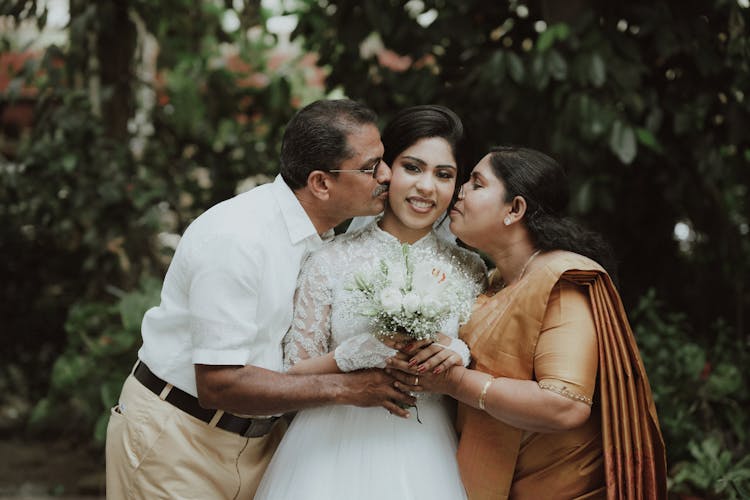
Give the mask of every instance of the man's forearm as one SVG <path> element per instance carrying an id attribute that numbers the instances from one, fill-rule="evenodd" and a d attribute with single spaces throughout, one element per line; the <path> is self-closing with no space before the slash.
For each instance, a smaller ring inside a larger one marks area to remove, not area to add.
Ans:
<path id="1" fill-rule="evenodd" d="M 352 397 L 352 388 L 342 374 L 298 375 L 289 375 L 253 366 L 236 367 L 196 365 L 196 375 L 199 399 L 202 406 L 224 410 L 232 413 L 250 415 L 272 415 L 310 407 L 331 404 L 347 404 Z"/>
<path id="2" fill-rule="evenodd" d="M 238 367 L 224 366 L 195 365 L 197 387 L 201 405 L 207 408 L 215 408 L 242 415 L 273 415 L 306 408 L 334 404 L 346 404 L 364 407 L 382 406 L 392 413 L 404 417 L 409 415 L 403 408 L 414 404 L 414 398 L 394 388 L 394 379 L 381 370 L 373 369 L 341 374 L 289 375 L 253 366 Z"/>

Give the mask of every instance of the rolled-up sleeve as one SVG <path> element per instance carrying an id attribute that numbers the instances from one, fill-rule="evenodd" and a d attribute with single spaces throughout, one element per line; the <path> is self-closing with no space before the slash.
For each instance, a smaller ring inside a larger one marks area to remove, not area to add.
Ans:
<path id="1" fill-rule="evenodd" d="M 189 289 L 190 324 L 194 364 L 225 365 L 245 365 L 251 354 L 251 347 L 258 333 L 257 317 L 258 294 L 262 265 L 261 258 L 253 248 L 230 236 L 214 236 L 209 240 L 202 242 L 199 249 L 191 255 L 192 277 Z"/>

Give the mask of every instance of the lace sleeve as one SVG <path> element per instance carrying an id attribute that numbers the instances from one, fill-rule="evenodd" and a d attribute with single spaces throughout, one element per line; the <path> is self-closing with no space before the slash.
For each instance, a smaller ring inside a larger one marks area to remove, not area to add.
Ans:
<path id="1" fill-rule="evenodd" d="M 301 360 L 310 358 L 325 354 L 329 351 L 331 331 L 330 323 L 332 298 L 332 288 L 327 278 L 326 265 L 321 252 L 316 252 L 304 263 L 299 277 L 294 299 L 294 311 L 291 326 L 284 339 L 284 369 L 287 370 Z"/>

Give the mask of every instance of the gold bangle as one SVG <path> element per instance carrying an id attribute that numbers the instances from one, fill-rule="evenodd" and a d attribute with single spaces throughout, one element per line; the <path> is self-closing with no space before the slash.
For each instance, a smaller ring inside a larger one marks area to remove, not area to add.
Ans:
<path id="1" fill-rule="evenodd" d="M 480 410 L 485 410 L 485 401 L 488 389 L 491 384 L 494 380 L 491 376 L 485 383 L 480 393 L 478 401 L 478 405 Z"/>

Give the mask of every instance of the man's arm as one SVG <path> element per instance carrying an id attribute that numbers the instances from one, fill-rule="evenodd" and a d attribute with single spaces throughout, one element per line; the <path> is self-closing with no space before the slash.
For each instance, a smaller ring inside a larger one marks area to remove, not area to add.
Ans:
<path id="1" fill-rule="evenodd" d="M 199 402 L 202 407 L 220 409 L 240 415 L 273 415 L 310 407 L 334 404 L 345 404 L 363 407 L 382 406 L 393 414 L 406 418 L 410 414 L 400 407 L 414 405 L 414 398 L 396 389 L 393 383 L 395 379 L 379 369 L 367 370 L 345 374 L 289 375 L 254 366 L 223 366 L 195 364 L 195 370 Z"/>

